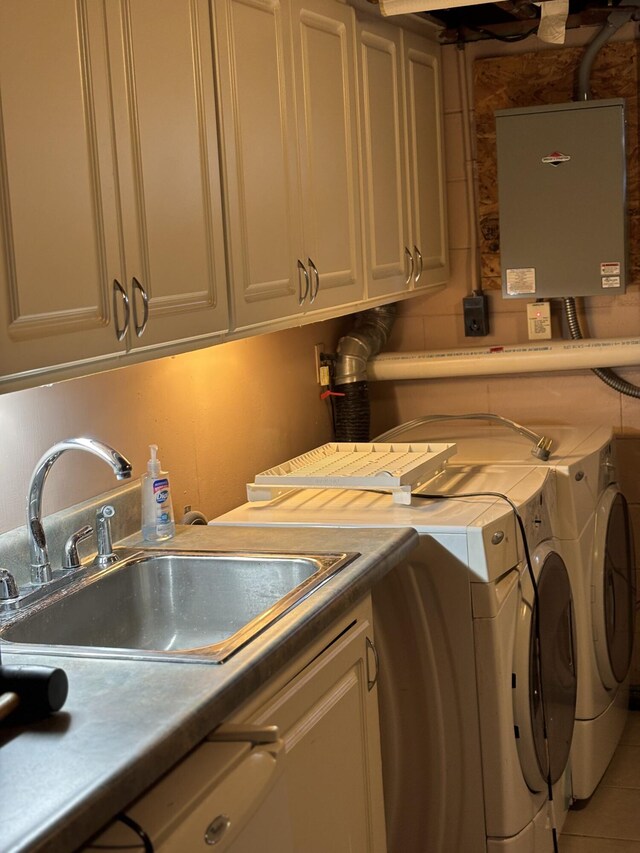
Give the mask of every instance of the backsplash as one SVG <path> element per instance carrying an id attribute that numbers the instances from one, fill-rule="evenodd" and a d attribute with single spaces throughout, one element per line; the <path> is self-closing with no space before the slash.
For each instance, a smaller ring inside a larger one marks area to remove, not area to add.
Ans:
<path id="1" fill-rule="evenodd" d="M 245 483 L 257 473 L 330 439 L 331 421 L 327 404 L 320 400 L 315 371 L 314 345 L 320 342 L 334 348 L 341 322 L 332 321 L 243 340 L 38 388 L 0 395 L 0 427 L 2 431 L 2 468 L 5 487 L 0 494 L 0 534 L 24 525 L 27 490 L 37 460 L 58 440 L 85 435 L 104 441 L 126 456 L 132 464 L 134 481 L 146 470 L 149 443 L 157 443 L 163 466 L 170 472 L 176 520 L 180 519 L 188 505 L 211 518 L 245 501 Z M 111 468 L 90 454 L 69 451 L 51 469 L 43 493 L 43 516 L 117 487 Z"/>

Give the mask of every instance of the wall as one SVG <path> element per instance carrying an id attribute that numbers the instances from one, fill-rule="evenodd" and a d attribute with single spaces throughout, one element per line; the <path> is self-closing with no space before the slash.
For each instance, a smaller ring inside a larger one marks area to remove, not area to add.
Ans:
<path id="1" fill-rule="evenodd" d="M 638 555 L 640 555 L 640 401 L 614 392 L 589 371 L 514 376 L 371 383 L 373 436 L 395 424 L 429 413 L 495 412 L 523 423 L 578 424 L 604 424 L 613 427 L 618 438 L 617 447 L 623 489 L 631 505 Z M 470 292 L 475 274 L 468 203 L 470 163 L 465 160 L 463 127 L 470 127 L 473 142 L 473 105 L 465 111 L 459 73 L 461 64 L 471 86 L 473 60 L 483 56 L 520 53 L 535 50 L 555 50 L 532 37 L 519 44 L 503 45 L 491 40 L 467 45 L 461 60 L 457 47 L 443 48 L 445 125 L 452 278 L 445 291 L 399 304 L 399 316 L 386 351 L 435 350 L 476 345 L 509 344 L 527 341 L 525 301 L 503 301 L 498 291 L 489 291 L 491 335 L 482 339 L 465 339 L 462 318 L 462 298 Z M 637 334 L 640 330 L 640 288 L 635 282 L 623 296 L 614 299 L 598 298 L 589 299 L 581 319 L 591 336 L 603 338 Z M 579 46 L 592 38 L 597 30 L 585 28 L 568 33 L 567 44 Z M 631 682 L 640 684 L 640 640 L 638 636 Z M 618 371 L 625 378 L 640 385 L 640 367 Z M 635 29 L 630 25 L 619 32 L 620 41 L 635 38 Z M 561 319 L 554 305 L 553 325 L 557 336 L 561 331 Z"/>
<path id="2" fill-rule="evenodd" d="M 162 359 L 34 389 L 0 395 L 0 424 L 3 488 L 0 492 L 0 533 L 23 525 L 29 480 L 36 462 L 57 440 L 77 436 L 92 436 L 112 445 L 131 460 L 136 478 L 145 471 L 149 442 L 158 444 L 162 465 L 171 472 L 175 513 L 179 520 L 187 504 L 212 518 L 246 500 L 245 483 L 259 472 L 331 439 L 331 423 L 327 405 L 320 400 L 315 375 L 314 344 L 321 342 L 333 350 L 343 321 L 336 320 L 220 345 L 191 353 Z M 89 454 L 69 451 L 52 467 L 45 489 L 43 508 L 45 515 L 119 485 L 106 465 Z"/>

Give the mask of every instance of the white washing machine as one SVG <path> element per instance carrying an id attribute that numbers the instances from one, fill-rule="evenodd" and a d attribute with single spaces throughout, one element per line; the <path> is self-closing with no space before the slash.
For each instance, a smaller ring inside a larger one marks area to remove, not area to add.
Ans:
<path id="1" fill-rule="evenodd" d="M 381 659 L 380 692 L 383 764 L 390 853 L 526 853 L 551 853 L 554 849 L 548 778 L 553 782 L 555 820 L 560 826 L 569 801 L 568 760 L 573 730 L 576 689 L 572 605 L 569 580 L 552 534 L 550 516 L 555 504 L 554 478 L 543 468 L 458 466 L 447 468 L 429 484 L 429 492 L 478 496 L 425 501 L 414 496 L 409 507 L 393 503 L 389 495 L 332 489 L 318 490 L 301 489 L 269 501 L 246 504 L 215 520 L 214 524 L 319 526 L 412 526 L 420 533 L 420 543 L 408 561 L 388 575 L 373 591 L 376 641 Z M 534 593 L 514 512 L 506 501 L 487 492 L 505 494 L 516 504 L 525 525 L 540 606 L 534 607 Z M 543 736 L 541 696 L 545 701 L 548 742 Z M 543 678 L 536 649 L 538 617 Z"/>
<path id="2" fill-rule="evenodd" d="M 578 687 L 574 744 L 572 754 L 573 794 L 578 800 L 591 796 L 611 760 L 625 725 L 628 705 L 628 678 L 633 648 L 635 611 L 635 563 L 627 503 L 617 483 L 614 442 L 611 428 L 534 425 L 528 429 L 553 440 L 551 455 L 546 462 L 532 457 L 532 441 L 502 424 L 488 425 L 480 420 L 468 422 L 435 416 L 436 422 L 419 424 L 412 422 L 389 431 L 376 440 L 416 441 L 443 437 L 457 444 L 457 453 L 450 464 L 515 465 L 538 465 L 555 473 L 557 492 L 557 511 L 552 519 L 553 533 L 557 538 L 570 575 L 576 613 Z"/>

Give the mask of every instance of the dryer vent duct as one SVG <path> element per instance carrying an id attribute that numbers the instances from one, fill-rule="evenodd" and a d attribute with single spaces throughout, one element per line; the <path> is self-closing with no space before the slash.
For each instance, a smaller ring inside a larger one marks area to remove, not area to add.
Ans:
<path id="1" fill-rule="evenodd" d="M 397 312 L 397 306 L 393 304 L 372 308 L 356 315 L 354 327 L 350 333 L 341 338 L 338 344 L 334 381 L 335 391 L 343 395 L 335 397 L 335 418 L 336 440 L 346 442 L 369 441 L 370 433 L 370 406 L 367 382 L 367 361 L 382 351 L 388 340 Z"/>

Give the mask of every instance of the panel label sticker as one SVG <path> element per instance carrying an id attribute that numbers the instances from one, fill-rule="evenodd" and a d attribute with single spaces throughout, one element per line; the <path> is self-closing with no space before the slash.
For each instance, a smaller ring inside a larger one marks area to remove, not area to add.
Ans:
<path id="1" fill-rule="evenodd" d="M 542 158 L 541 157 L 541 162 L 546 165 L 550 165 L 556 167 L 563 163 L 570 161 L 571 157 L 570 156 L 558 151 L 554 151 Z"/>
<path id="2" fill-rule="evenodd" d="M 621 286 L 621 276 L 603 276 L 601 282 L 602 280 L 602 288 L 616 288 Z"/>
<path id="3" fill-rule="evenodd" d="M 508 295 L 532 294 L 536 292 L 535 272 L 535 268 L 513 268 L 506 270 L 506 289 Z"/>
<path id="4" fill-rule="evenodd" d="M 600 276 L 621 276 L 621 262 L 606 262 L 600 264 Z"/>

